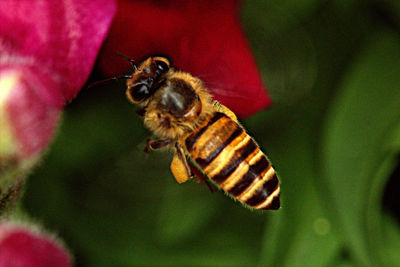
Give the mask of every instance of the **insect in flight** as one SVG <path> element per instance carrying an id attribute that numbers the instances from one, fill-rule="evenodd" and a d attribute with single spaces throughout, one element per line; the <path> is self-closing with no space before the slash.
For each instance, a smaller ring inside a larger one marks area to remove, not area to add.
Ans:
<path id="1" fill-rule="evenodd" d="M 100 82 L 115 79 L 123 78 L 127 79 L 126 97 L 130 102 L 139 106 L 138 115 L 144 119 L 144 124 L 160 139 L 154 140 L 149 138 L 146 145 L 146 149 L 156 150 L 165 147 L 174 148 L 174 154 L 170 168 L 173 175 L 178 183 L 186 182 L 195 174 L 199 175 L 199 170 L 208 177 L 210 181 L 246 206 L 257 209 L 280 209 L 280 203 L 279 197 L 280 193 L 279 182 L 276 173 L 267 158 L 253 139 L 246 132 L 237 119 L 235 114 L 225 106 L 214 100 L 201 81 L 188 73 L 177 70 L 172 67 L 169 59 L 159 56 L 149 57 L 137 65 L 133 60 L 125 56 L 120 55 L 130 61 L 133 69 L 132 74 L 119 77 L 114 77 Z"/>

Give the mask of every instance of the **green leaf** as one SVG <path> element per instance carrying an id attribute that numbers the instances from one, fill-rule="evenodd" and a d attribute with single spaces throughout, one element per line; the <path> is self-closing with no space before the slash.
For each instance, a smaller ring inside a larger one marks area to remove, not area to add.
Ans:
<path id="1" fill-rule="evenodd" d="M 316 78 L 317 66 L 315 51 L 309 34 L 301 24 L 299 19 L 293 14 L 295 10 L 300 11 L 299 7 L 301 6 L 305 13 L 313 9 L 312 0 L 305 2 L 298 2 L 289 0 L 284 3 L 275 4 L 274 2 L 250 1 L 245 2 L 243 13 L 243 23 L 246 31 L 251 33 L 248 37 L 255 54 L 255 58 L 262 73 L 266 85 L 270 94 L 276 103 L 290 103 L 310 92 L 313 84 Z"/>
<path id="2" fill-rule="evenodd" d="M 385 212 L 382 212 L 382 202 L 384 190 L 388 179 L 394 171 L 399 162 L 400 148 L 400 122 L 395 128 L 394 126 L 388 137 L 386 138 L 382 148 L 383 152 L 382 158 L 383 160 L 381 165 L 377 169 L 376 175 L 373 180 L 371 188 L 376 188 L 370 192 L 368 207 L 369 205 L 367 222 L 369 242 L 373 250 L 376 251 L 377 256 L 384 266 L 395 266 L 400 265 L 400 257 L 398 252 L 400 248 L 400 243 L 397 241 L 400 240 L 400 228 L 397 222 Z"/>
<path id="3" fill-rule="evenodd" d="M 332 214 L 336 214 L 339 224 L 335 226 L 339 230 L 346 245 L 359 264 L 364 265 L 378 264 L 377 253 L 374 247 L 369 241 L 374 242 L 372 237 L 373 231 L 367 227 L 368 222 L 374 219 L 367 216 L 371 207 L 367 204 L 372 200 L 380 201 L 376 193 L 383 190 L 376 185 L 382 186 L 388 177 L 387 173 L 381 176 L 374 183 L 374 178 L 380 165 L 383 164 L 385 152 L 384 145 L 392 130 L 397 128 L 400 118 L 400 92 L 399 88 L 400 66 L 400 48 L 396 34 L 388 32 L 380 32 L 368 39 L 368 46 L 363 50 L 345 78 L 338 94 L 332 105 L 327 117 L 321 149 L 322 157 L 322 173 L 330 192 L 330 199 L 329 204 Z"/>
<path id="4" fill-rule="evenodd" d="M 400 257 L 399 253 L 400 249 L 400 229 L 398 223 L 391 217 L 385 214 L 384 214 L 382 218 L 382 224 L 381 226 L 383 231 L 384 239 L 384 246 L 378 248 L 384 266 L 399 266 L 400 262 Z"/>
<path id="5" fill-rule="evenodd" d="M 377 168 L 375 177 L 371 180 L 371 191 L 368 196 L 367 211 L 366 219 L 367 226 L 366 228 L 368 241 L 371 251 L 375 253 L 378 261 L 382 266 L 396 266 L 400 264 L 400 258 L 398 253 L 398 249 L 400 246 L 398 241 L 400 237 L 399 233 L 400 229 L 399 226 L 394 223 L 393 218 L 390 218 L 387 214 L 382 211 L 382 203 L 384 189 L 388 179 L 398 163 L 398 158 L 399 152 L 387 153 L 386 158 L 382 157 L 383 160 L 378 168 Z M 394 251 L 397 250 L 397 257 L 393 254 L 388 256 L 389 251 Z"/>
<path id="6" fill-rule="evenodd" d="M 254 130 L 254 135 L 269 157 L 279 174 L 281 182 L 281 199 L 282 207 L 277 213 L 267 213 L 268 223 L 265 229 L 259 264 L 267 266 L 323 266 L 329 263 L 340 248 L 339 243 L 334 231 L 332 221 L 328 216 L 321 200 L 318 184 L 313 181 L 318 178 L 313 167 L 314 162 L 312 144 L 314 138 L 312 125 L 314 122 L 308 120 L 307 113 L 311 111 L 294 106 L 291 111 L 286 108 L 273 110 L 266 114 L 261 113 L 246 121 L 248 128 Z M 264 133 L 263 139 L 258 139 L 259 133 Z M 318 253 L 308 253 L 311 251 L 318 251 Z"/>
<path id="7" fill-rule="evenodd" d="M 161 242 L 167 244 L 176 244 L 184 241 L 191 236 L 196 235 L 197 232 L 201 231 L 202 227 L 206 226 L 222 206 L 218 206 L 211 194 L 211 191 L 209 195 L 203 194 L 209 190 L 204 183 L 200 184 L 197 184 L 193 181 L 188 181 L 187 183 L 180 185 L 176 183 L 169 183 L 165 189 L 163 199 L 160 204 L 160 210 L 159 221 L 157 229 Z M 190 191 L 190 197 L 188 194 Z"/>

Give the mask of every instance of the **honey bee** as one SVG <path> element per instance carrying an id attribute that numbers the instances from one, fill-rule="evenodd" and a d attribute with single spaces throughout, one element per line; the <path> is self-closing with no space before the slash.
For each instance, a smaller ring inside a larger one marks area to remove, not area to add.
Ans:
<path id="1" fill-rule="evenodd" d="M 126 78 L 126 97 L 130 102 L 139 106 L 138 115 L 143 118 L 145 126 L 159 138 L 155 140 L 148 138 L 145 150 L 157 150 L 164 147 L 172 148 L 174 153 L 170 169 L 177 182 L 182 183 L 190 179 L 196 171 L 206 175 L 210 181 L 247 207 L 258 209 L 280 209 L 280 189 L 277 175 L 266 156 L 260 149 L 256 142 L 246 132 L 237 119 L 236 115 L 228 108 L 214 100 L 203 84 L 201 80 L 185 72 L 174 69 L 168 58 L 159 56 L 149 57 L 137 65 L 132 59 L 122 55 L 132 64 L 132 74 L 114 78 Z"/>

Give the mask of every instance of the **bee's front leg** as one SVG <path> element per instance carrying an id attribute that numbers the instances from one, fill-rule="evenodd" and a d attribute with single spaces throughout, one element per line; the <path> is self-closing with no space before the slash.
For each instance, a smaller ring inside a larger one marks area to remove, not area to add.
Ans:
<path id="1" fill-rule="evenodd" d="M 144 150 L 145 153 L 149 153 L 149 149 L 154 150 L 156 150 L 162 148 L 171 144 L 172 142 L 172 140 L 168 139 L 164 139 L 154 140 L 150 138 L 149 137 L 146 141 L 146 146 Z"/>
<path id="2" fill-rule="evenodd" d="M 175 143 L 175 153 L 170 167 L 171 171 L 175 178 L 178 183 L 182 183 L 187 181 L 192 175 L 190 168 L 183 150 L 181 146 L 177 143 Z"/>
<path id="3" fill-rule="evenodd" d="M 146 107 L 142 107 L 136 110 L 136 114 L 139 116 L 137 117 L 144 118 L 146 111 Z"/>

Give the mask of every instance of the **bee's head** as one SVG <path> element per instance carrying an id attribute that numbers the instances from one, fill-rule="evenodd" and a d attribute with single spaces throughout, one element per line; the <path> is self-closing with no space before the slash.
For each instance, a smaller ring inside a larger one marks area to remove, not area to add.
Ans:
<path id="1" fill-rule="evenodd" d="M 137 66 L 134 62 L 130 60 L 134 68 L 134 71 L 132 75 L 132 78 L 127 80 L 127 86 L 126 95 L 129 101 L 135 104 L 140 104 L 147 100 L 151 96 L 155 93 L 155 92 L 160 86 L 164 80 L 163 75 L 169 71 L 171 65 L 169 60 L 164 57 L 156 56 L 154 57 L 150 57 L 143 61 Z"/>

